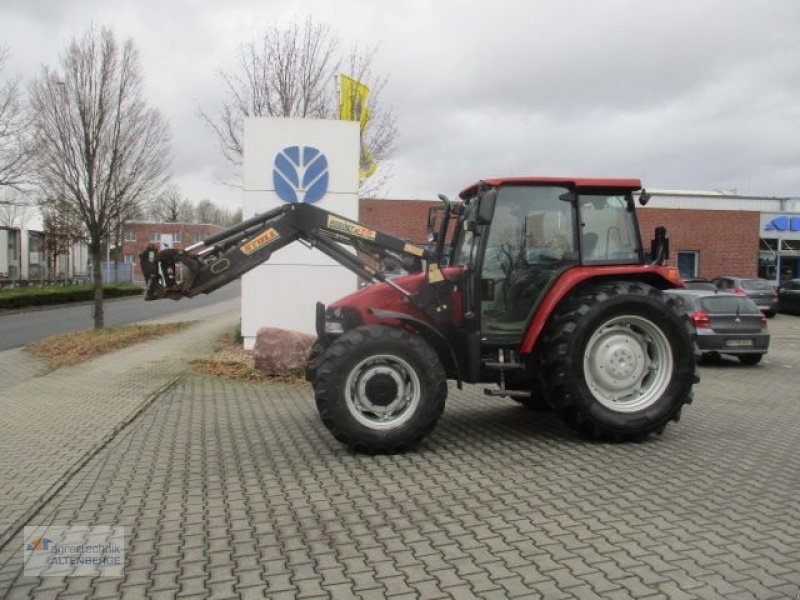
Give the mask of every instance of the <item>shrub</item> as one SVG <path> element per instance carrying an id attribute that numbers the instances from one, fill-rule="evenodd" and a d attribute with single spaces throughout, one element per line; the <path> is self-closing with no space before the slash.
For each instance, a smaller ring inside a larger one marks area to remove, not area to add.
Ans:
<path id="1" fill-rule="evenodd" d="M 52 286 L 35 288 L 31 287 L 0 290 L 0 309 L 14 309 L 28 307 L 60 304 L 94 300 L 94 291 L 91 285 L 80 285 L 78 286 Z M 103 287 L 104 298 L 139 295 L 143 294 L 143 288 L 139 286 L 126 284 L 108 285 Z"/>

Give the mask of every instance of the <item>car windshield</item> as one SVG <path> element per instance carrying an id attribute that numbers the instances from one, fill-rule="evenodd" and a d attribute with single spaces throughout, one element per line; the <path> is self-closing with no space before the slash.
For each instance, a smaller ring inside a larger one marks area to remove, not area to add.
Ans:
<path id="1" fill-rule="evenodd" d="M 767 290 L 771 289 L 771 284 L 769 281 L 760 279 L 748 279 L 746 280 L 742 280 L 742 288 L 746 290 Z"/>
<path id="2" fill-rule="evenodd" d="M 760 312 L 757 306 L 750 299 L 742 297 L 730 295 L 706 296 L 700 300 L 700 307 L 706 312 L 712 314 L 759 314 Z"/>

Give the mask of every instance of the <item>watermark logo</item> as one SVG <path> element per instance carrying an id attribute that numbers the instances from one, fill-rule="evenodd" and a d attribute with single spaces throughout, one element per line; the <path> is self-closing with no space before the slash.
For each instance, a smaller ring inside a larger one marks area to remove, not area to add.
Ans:
<path id="1" fill-rule="evenodd" d="M 49 551 L 50 545 L 53 543 L 51 539 L 40 537 L 30 541 L 27 545 L 27 549 L 30 553 L 43 551 L 45 552 Z"/>
<path id="2" fill-rule="evenodd" d="M 84 526 L 49 526 L 45 527 L 25 527 L 23 546 L 24 576 L 104 576 L 117 577 L 122 575 L 124 564 L 124 527 L 98 526 L 92 527 Z"/>
<path id="3" fill-rule="evenodd" d="M 328 191 L 329 174 L 327 157 L 318 149 L 310 146 L 289 146 L 278 152 L 274 160 L 273 181 L 276 193 L 281 200 L 288 203 L 313 203 L 322 199 Z"/>

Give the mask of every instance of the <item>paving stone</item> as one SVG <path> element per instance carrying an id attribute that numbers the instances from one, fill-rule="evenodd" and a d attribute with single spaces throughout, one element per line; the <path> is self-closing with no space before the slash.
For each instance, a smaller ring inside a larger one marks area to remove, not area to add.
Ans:
<path id="1" fill-rule="evenodd" d="M 39 360 L 29 358 L 22 350 L 0 352 L 0 374 L 6 369 L 18 371 L 20 375 L 1 379 L 13 383 L 0 388 L 0 437 L 3 441 L 3 450 L 0 454 L 0 540 L 7 538 L 13 528 L 35 504 L 52 493 L 56 486 L 104 443 L 118 428 L 142 409 L 153 393 L 162 388 L 184 371 L 189 360 L 210 351 L 210 340 L 236 322 L 236 312 L 228 312 L 219 317 L 200 322 L 182 332 L 112 353 L 83 364 L 52 370 L 43 369 Z M 37 443 L 41 439 L 49 439 L 49 444 Z"/>
<path id="2" fill-rule="evenodd" d="M 703 366 L 695 400 L 679 424 L 640 444 L 590 443 L 571 434 L 553 414 L 528 412 L 511 402 L 485 398 L 480 387 L 451 388 L 447 408 L 436 430 L 413 452 L 385 458 L 352 454 L 332 438 L 319 421 L 308 385 L 259 385 L 198 376 L 188 377 L 152 404 L 67 481 L 29 524 L 115 524 L 126 528 L 126 568 L 122 579 L 79 582 L 31 580 L 22 576 L 18 540 L 0 550 L 0 596 L 29 597 L 33 592 L 140 598 L 186 594 L 190 597 L 417 598 L 670 598 L 796 598 L 800 593 L 799 527 L 800 457 L 796 450 L 800 405 L 795 399 L 800 370 L 800 339 L 776 338 L 766 361 L 752 369 L 724 361 Z"/>

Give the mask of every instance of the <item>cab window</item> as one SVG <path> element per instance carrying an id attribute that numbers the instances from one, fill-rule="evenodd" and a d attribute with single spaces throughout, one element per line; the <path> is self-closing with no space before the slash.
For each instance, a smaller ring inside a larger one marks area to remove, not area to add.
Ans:
<path id="1" fill-rule="evenodd" d="M 641 259 L 641 250 L 636 221 L 631 198 L 626 195 L 611 195 L 593 194 L 579 196 L 581 224 L 581 255 L 583 263 L 639 263 Z"/>

